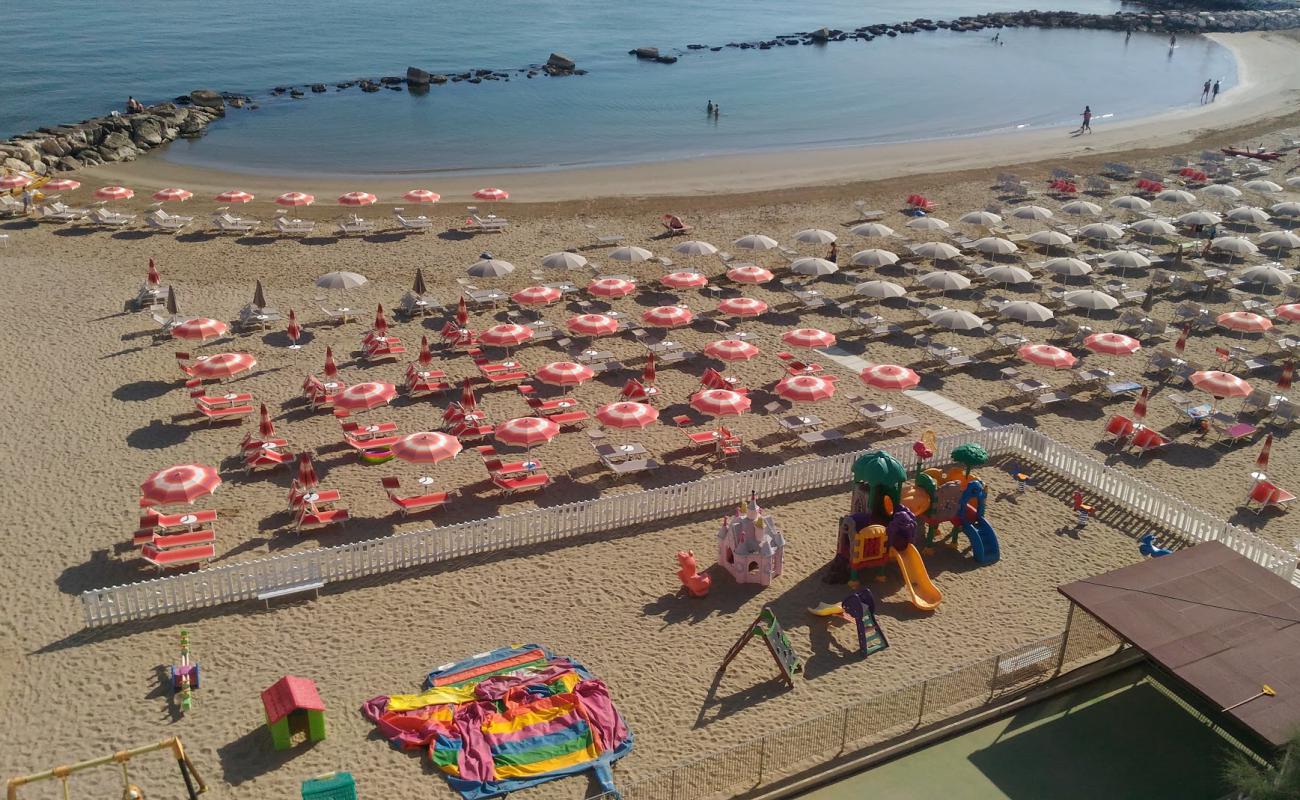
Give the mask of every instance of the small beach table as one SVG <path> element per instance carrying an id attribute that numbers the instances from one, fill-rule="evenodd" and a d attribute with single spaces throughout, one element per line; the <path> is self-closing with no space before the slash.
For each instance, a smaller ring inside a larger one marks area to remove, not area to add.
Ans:
<path id="1" fill-rule="evenodd" d="M 625 444 L 601 444 L 595 446 L 595 451 L 602 460 L 612 463 L 621 462 L 649 455 L 647 448 L 638 443 L 627 443 Z"/>
<path id="2" fill-rule="evenodd" d="M 821 426 L 823 422 L 819 417 L 810 414 L 808 415 L 794 415 L 784 417 L 778 420 L 781 427 L 794 434 L 813 429 Z"/>

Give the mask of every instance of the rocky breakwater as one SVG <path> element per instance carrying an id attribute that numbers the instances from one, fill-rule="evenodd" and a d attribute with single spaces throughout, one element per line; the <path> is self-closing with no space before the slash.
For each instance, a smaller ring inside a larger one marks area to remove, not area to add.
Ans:
<path id="1" fill-rule="evenodd" d="M 99 117 L 72 124 L 45 127 L 0 141 L 0 166 L 8 169 L 43 174 L 59 171 L 71 171 L 108 162 L 131 161 L 147 151 L 179 138 L 197 138 L 213 120 L 224 116 L 228 101 L 242 106 L 245 99 L 232 95 L 225 95 L 209 90 L 197 90 L 172 102 L 154 105 L 139 113 Z"/>

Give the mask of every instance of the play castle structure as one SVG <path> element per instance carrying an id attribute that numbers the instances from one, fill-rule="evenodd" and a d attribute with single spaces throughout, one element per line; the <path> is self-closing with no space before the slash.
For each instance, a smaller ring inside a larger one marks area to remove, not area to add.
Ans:
<path id="1" fill-rule="evenodd" d="M 925 544 L 932 544 L 942 523 L 953 525 L 949 540 L 954 544 L 961 532 L 969 539 L 973 559 L 979 564 L 994 564 L 1001 556 L 996 534 L 984 516 L 986 489 L 970 470 L 988 461 L 986 451 L 975 445 L 964 445 L 953 450 L 951 459 L 959 465 L 942 470 L 937 468 L 924 469 L 924 460 L 918 462 L 917 473 L 910 482 L 905 468 L 897 459 L 881 450 L 862 455 L 854 462 L 851 512 L 840 520 L 835 556 L 825 576 L 826 582 L 860 584 L 864 570 L 878 569 L 876 580 L 885 581 L 884 567 L 892 561 L 901 573 L 909 602 L 921 611 L 935 611 L 944 597 L 930 579 L 915 541 L 921 526 L 926 528 Z"/>
<path id="2" fill-rule="evenodd" d="M 759 505 L 756 496 L 752 494 L 749 501 L 740 504 L 735 515 L 724 518 L 718 536 L 718 564 L 728 571 L 738 583 L 757 583 L 766 587 L 782 573 L 785 541 L 773 516 Z"/>

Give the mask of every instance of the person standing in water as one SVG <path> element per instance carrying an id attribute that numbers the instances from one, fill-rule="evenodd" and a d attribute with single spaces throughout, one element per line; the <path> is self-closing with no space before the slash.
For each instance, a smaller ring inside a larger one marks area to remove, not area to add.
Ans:
<path id="1" fill-rule="evenodd" d="M 714 110 L 714 105 L 711 99 L 707 102 L 706 111 L 706 115 L 712 115 Z"/>
<path id="2" fill-rule="evenodd" d="M 1169 46 L 1171 49 L 1177 46 L 1177 38 L 1175 33 L 1171 33 L 1169 41 Z"/>
<path id="3" fill-rule="evenodd" d="M 1220 91 L 1220 80 L 1215 80 L 1212 86 L 1211 95 L 1211 102 L 1213 102 L 1217 99 L 1217 95 Z"/>
<path id="4" fill-rule="evenodd" d="M 1132 33 L 1132 28 L 1126 29 L 1125 44 L 1126 44 L 1130 41 Z"/>
<path id="5" fill-rule="evenodd" d="M 1089 105 L 1085 105 L 1085 109 L 1082 113 L 1082 125 L 1079 132 L 1092 133 L 1091 124 L 1092 113 Z"/>
<path id="6" fill-rule="evenodd" d="M 1204 104 L 1209 101 L 1212 83 L 1211 79 L 1206 79 L 1202 88 L 1201 103 Z"/>

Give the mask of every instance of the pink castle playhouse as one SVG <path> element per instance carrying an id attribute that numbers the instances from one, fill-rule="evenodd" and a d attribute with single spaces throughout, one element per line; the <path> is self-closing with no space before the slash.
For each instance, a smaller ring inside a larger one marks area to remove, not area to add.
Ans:
<path id="1" fill-rule="evenodd" d="M 741 502 L 735 515 L 724 518 L 718 536 L 719 551 L 718 563 L 729 572 L 738 583 L 757 583 L 767 587 L 782 571 L 785 540 L 772 515 L 760 506 L 755 496 L 751 495 L 749 503 Z"/>

